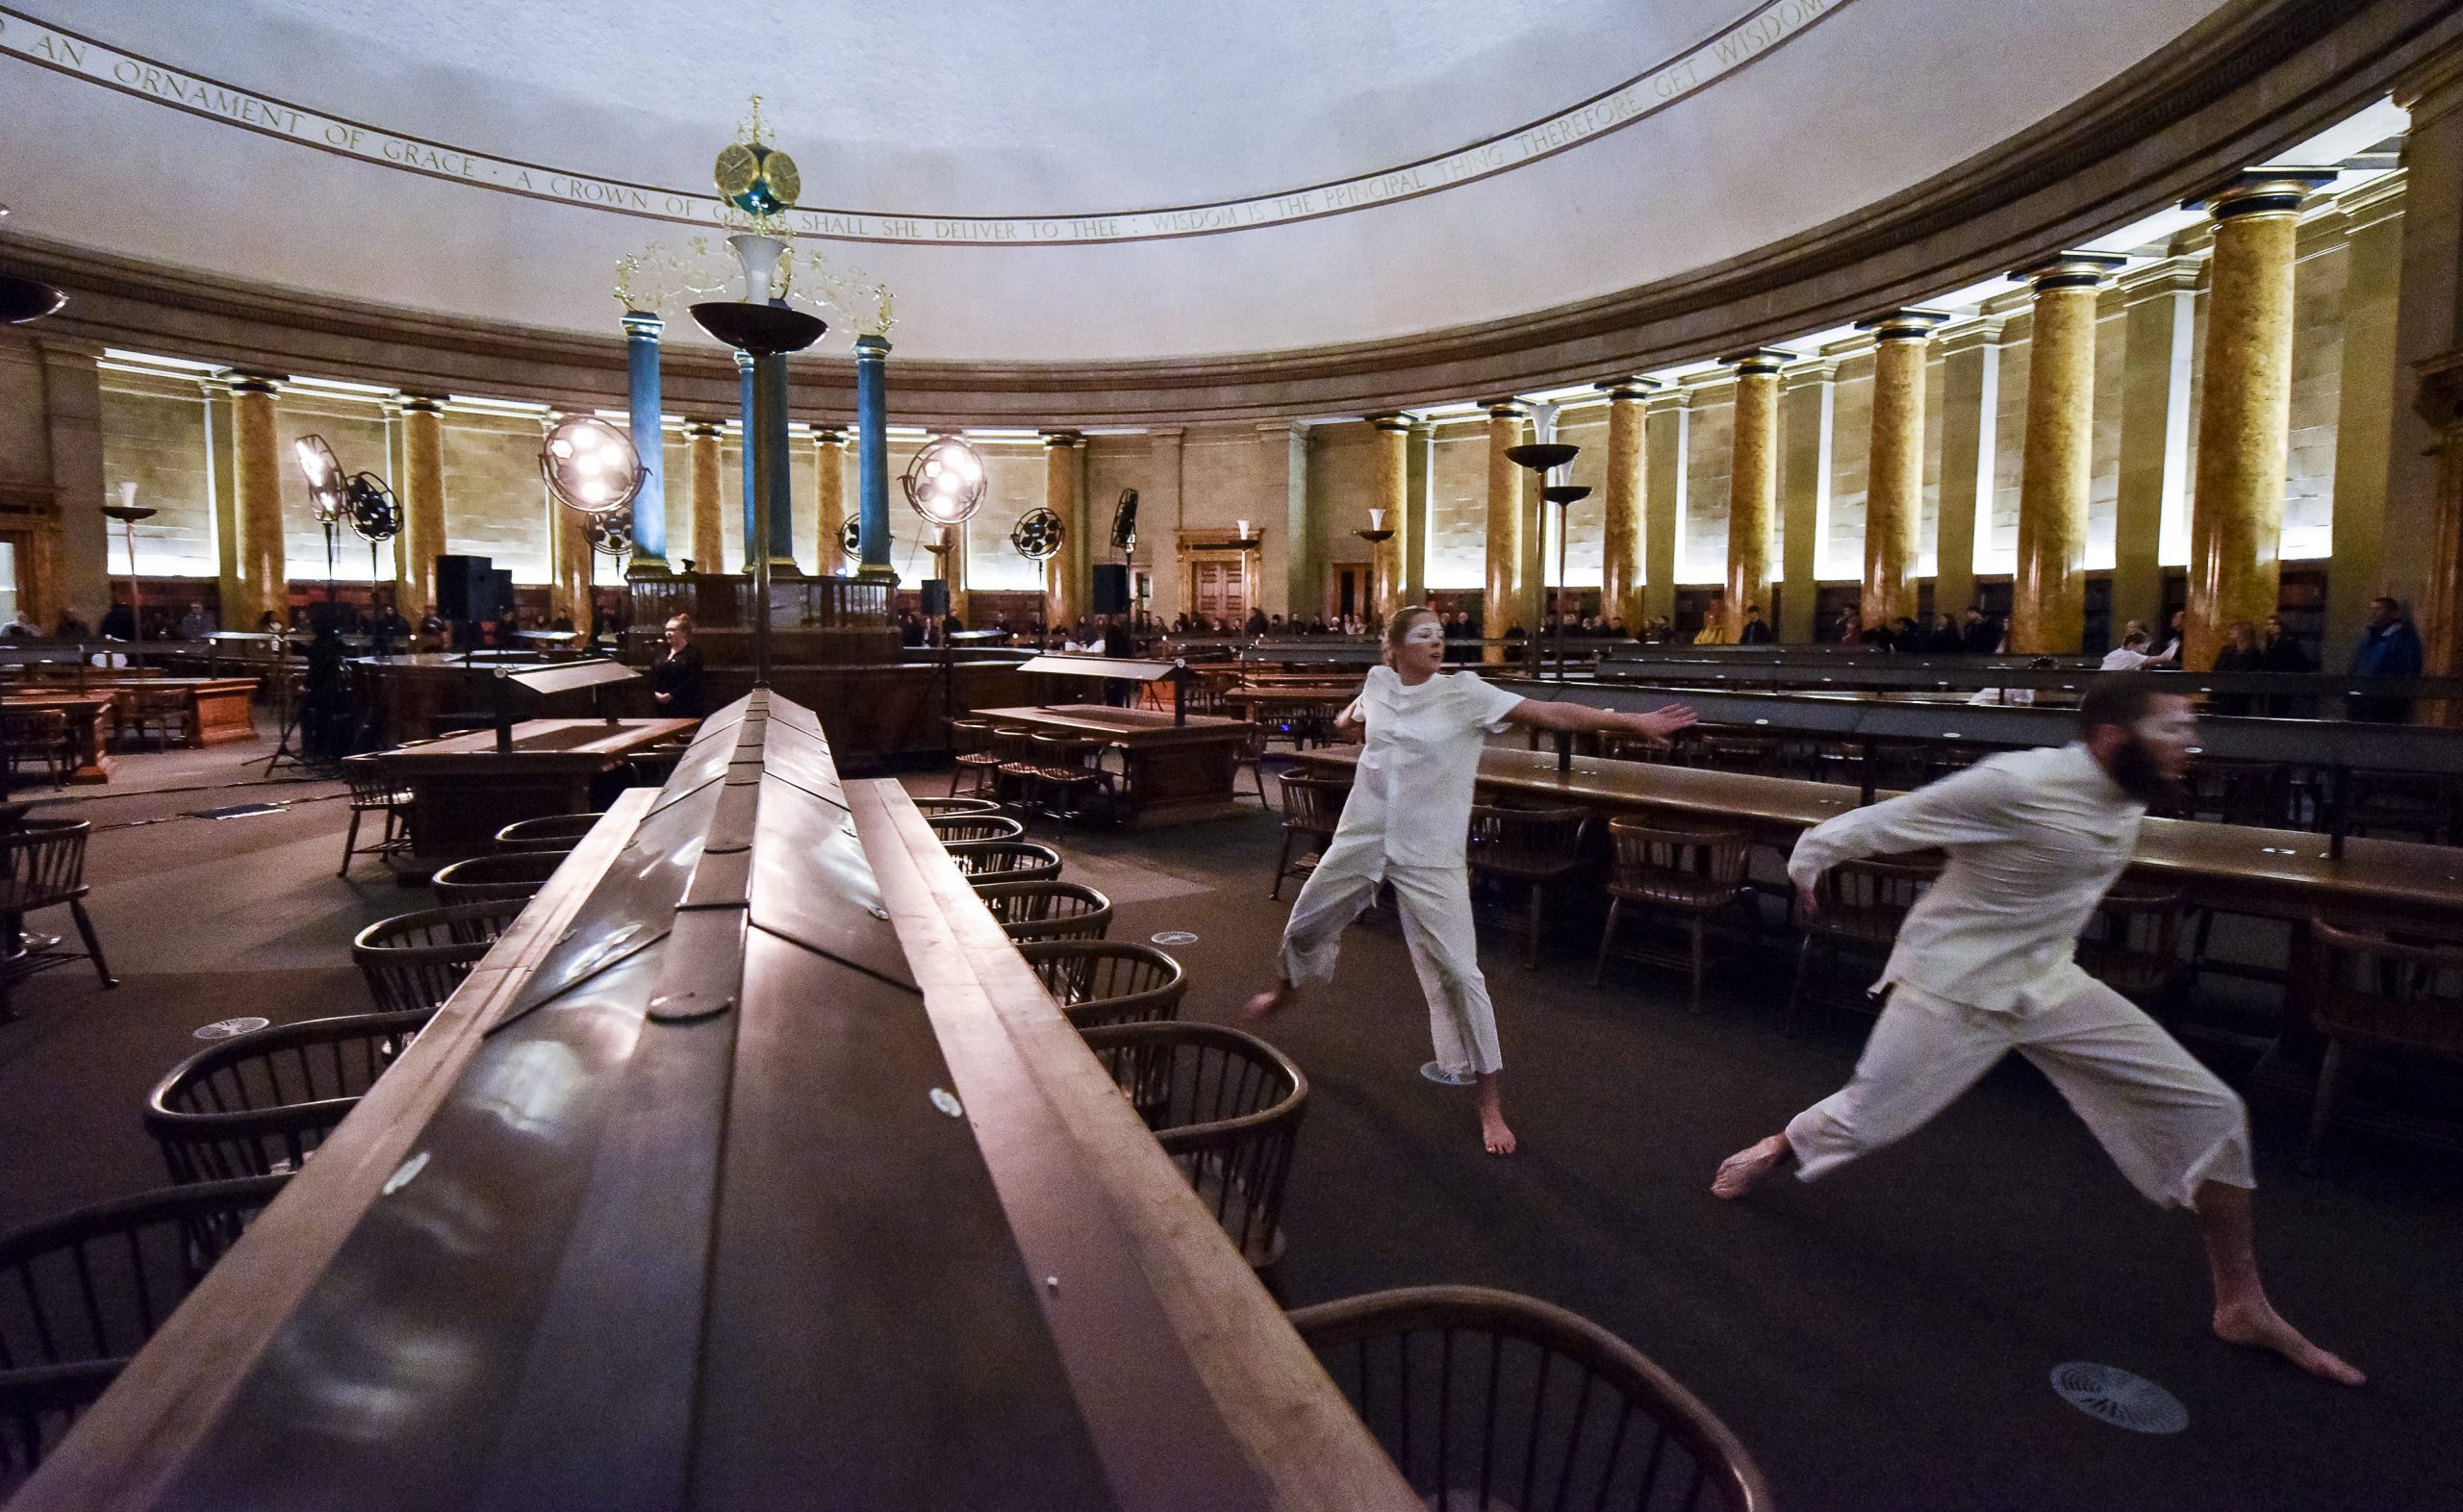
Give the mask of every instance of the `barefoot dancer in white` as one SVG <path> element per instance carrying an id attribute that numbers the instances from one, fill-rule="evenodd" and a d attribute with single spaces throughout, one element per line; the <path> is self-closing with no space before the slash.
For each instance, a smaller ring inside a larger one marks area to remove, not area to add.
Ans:
<path id="1" fill-rule="evenodd" d="M 2252 1172 L 2243 1102 L 2142 1011 L 2074 964 L 2075 940 L 2104 893 L 2129 863 L 2145 807 L 2186 773 L 2195 723 L 2189 701 L 2135 671 L 2099 675 L 2080 704 L 2078 743 L 1998 756 L 1901 797 L 1839 816 L 1803 836 L 1788 866 L 1807 913 L 1820 873 L 1843 860 L 1940 846 L 1950 856 L 1945 871 L 1907 917 L 1879 985 L 1891 991 L 1849 1084 L 1721 1165 L 1712 1191 L 1735 1198 L 1790 1162 L 1805 1180 L 1914 1132 L 2015 1048 L 2046 1073 L 2135 1187 L 2155 1203 L 2194 1210 L 2216 1294 L 2214 1331 L 2230 1342 L 2274 1350 L 2322 1377 L 2356 1386 L 2362 1373 L 2307 1340 L 2273 1311 L 2261 1283 L 2252 1247 Z"/>
<path id="2" fill-rule="evenodd" d="M 1467 830 L 1484 734 L 1516 724 L 1546 729 L 1617 731 L 1660 740 L 1695 722 L 1691 711 L 1677 705 L 1648 714 L 1625 714 L 1522 698 L 1466 672 L 1439 675 L 1446 649 L 1443 627 L 1433 610 L 1415 606 L 1396 613 L 1386 627 L 1384 666 L 1370 670 L 1363 692 L 1338 722 L 1346 730 L 1364 726 L 1366 743 L 1336 834 L 1295 901 L 1282 940 L 1278 985 L 1249 1000 L 1248 1017 L 1264 1018 L 1291 1004 L 1299 983 L 1333 979 L 1341 932 L 1373 898 L 1380 877 L 1393 885 L 1408 946 L 1430 1007 L 1436 1060 L 1448 1071 L 1475 1071 L 1485 1147 L 1494 1154 L 1511 1153 L 1515 1139 L 1503 1119 L 1498 1076 L 1501 1061 L 1493 1014 L 1477 959 L 1465 857 Z"/>

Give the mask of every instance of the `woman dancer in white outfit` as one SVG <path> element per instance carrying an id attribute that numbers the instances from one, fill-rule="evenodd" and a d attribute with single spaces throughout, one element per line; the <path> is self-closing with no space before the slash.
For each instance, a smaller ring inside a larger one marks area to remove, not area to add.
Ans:
<path id="1" fill-rule="evenodd" d="M 1386 625 L 1384 665 L 1370 671 L 1363 692 L 1337 722 L 1344 730 L 1364 727 L 1366 743 L 1338 829 L 1294 903 L 1282 943 L 1278 985 L 1249 1000 L 1247 1016 L 1261 1019 L 1290 1005 L 1301 983 L 1333 979 L 1341 931 L 1368 905 L 1381 879 L 1393 885 L 1406 941 L 1430 1008 L 1436 1061 L 1444 1070 L 1476 1073 L 1485 1146 L 1493 1154 L 1511 1154 L 1516 1143 L 1501 1112 L 1501 1060 L 1493 1013 L 1477 959 L 1465 857 L 1468 826 L 1484 735 L 1513 724 L 1556 730 L 1616 731 L 1660 740 L 1695 722 L 1691 710 L 1678 705 L 1641 715 L 1525 699 L 1466 672 L 1439 675 L 1445 653 L 1444 629 L 1433 610 L 1414 606 L 1398 612 Z"/>

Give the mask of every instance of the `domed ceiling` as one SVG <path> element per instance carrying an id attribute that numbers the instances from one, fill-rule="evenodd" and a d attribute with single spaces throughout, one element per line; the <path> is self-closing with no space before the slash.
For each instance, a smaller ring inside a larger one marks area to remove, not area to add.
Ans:
<path id="1" fill-rule="evenodd" d="M 523 4 L 491 0 L 21 0 L 0 7 L 13 231 L 50 241 L 324 296 L 546 328 L 612 334 L 619 259 L 712 232 L 710 164 L 758 92 L 772 139 L 801 165 L 800 244 L 845 277 L 890 287 L 901 357 L 1061 364 L 1267 352 L 1372 340 L 1511 316 L 1667 279 L 1838 218 L 2013 138 L 2172 41 L 2223 0 L 1257 0 L 1219 7 L 1112 0 Z"/>

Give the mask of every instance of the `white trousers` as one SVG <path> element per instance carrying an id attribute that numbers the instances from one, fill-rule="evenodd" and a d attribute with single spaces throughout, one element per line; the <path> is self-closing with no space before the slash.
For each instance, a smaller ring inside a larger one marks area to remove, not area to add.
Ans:
<path id="1" fill-rule="evenodd" d="M 1987 1012 L 1901 986 L 1894 987 L 1847 1086 L 1796 1116 L 1785 1130 L 1806 1181 L 1912 1133 L 1939 1113 L 2013 1049 L 2044 1072 L 2135 1187 L 2158 1205 L 2190 1206 L 2201 1181 L 2254 1187 L 2245 1107 L 2240 1098 L 2139 1008 L 2102 983 L 2091 982 L 2060 1004 L 2021 1014 Z"/>
<path id="2" fill-rule="evenodd" d="M 1465 867 L 1412 867 L 1386 863 L 1379 837 L 1355 838 L 1338 837 L 1324 853 L 1295 900 L 1281 945 L 1282 978 L 1294 985 L 1333 980 L 1342 932 L 1373 899 L 1381 876 L 1392 884 L 1408 947 L 1429 1006 L 1435 1061 L 1446 1071 L 1486 1073 L 1502 1070 L 1494 1012 L 1476 957 L 1476 936 Z"/>

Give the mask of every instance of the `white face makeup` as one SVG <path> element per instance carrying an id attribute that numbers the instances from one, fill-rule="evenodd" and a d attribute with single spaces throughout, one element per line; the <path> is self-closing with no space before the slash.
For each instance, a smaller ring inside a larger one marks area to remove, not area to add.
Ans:
<path id="1" fill-rule="evenodd" d="M 1403 643 L 1407 645 L 1443 644 L 1444 637 L 1443 626 L 1433 617 L 1423 617 L 1410 626 L 1404 634 Z"/>

